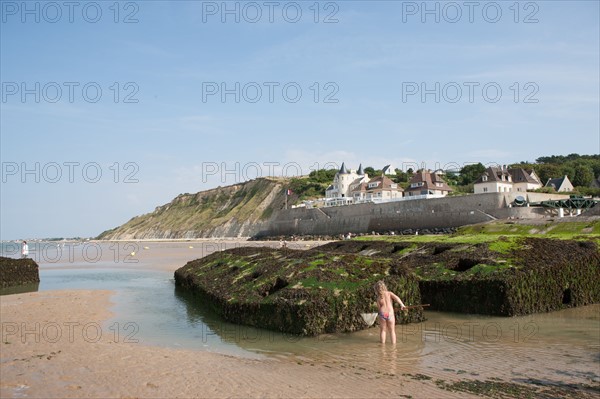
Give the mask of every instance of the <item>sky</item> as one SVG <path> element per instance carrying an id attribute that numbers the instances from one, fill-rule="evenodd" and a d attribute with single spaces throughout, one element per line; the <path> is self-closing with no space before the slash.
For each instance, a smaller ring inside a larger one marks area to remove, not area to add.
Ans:
<path id="1" fill-rule="evenodd" d="M 455 169 L 470 163 L 499 164 L 534 160 L 542 155 L 600 154 L 600 3 L 596 1 L 476 1 L 472 2 L 406 1 L 89 1 L 57 2 L 0 0 L 0 115 L 2 178 L 0 196 L 0 240 L 52 237 L 93 237 L 169 201 L 181 193 L 191 193 L 269 175 L 294 177 L 324 167 L 369 165 L 379 169 L 388 164 L 404 170 L 417 167 Z"/>

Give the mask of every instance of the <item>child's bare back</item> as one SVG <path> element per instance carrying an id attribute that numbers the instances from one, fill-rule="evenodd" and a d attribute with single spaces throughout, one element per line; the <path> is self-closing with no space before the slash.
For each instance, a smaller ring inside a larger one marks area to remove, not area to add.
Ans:
<path id="1" fill-rule="evenodd" d="M 375 290 L 378 296 L 377 301 L 379 311 L 378 311 L 380 330 L 380 338 L 382 343 L 385 343 L 386 339 L 386 332 L 390 333 L 392 343 L 396 344 L 395 325 L 395 319 L 393 305 L 393 301 L 397 302 L 401 305 L 401 309 L 405 309 L 405 306 L 399 297 L 392 292 L 387 290 L 386 284 L 382 281 L 378 281 L 375 286 Z"/>

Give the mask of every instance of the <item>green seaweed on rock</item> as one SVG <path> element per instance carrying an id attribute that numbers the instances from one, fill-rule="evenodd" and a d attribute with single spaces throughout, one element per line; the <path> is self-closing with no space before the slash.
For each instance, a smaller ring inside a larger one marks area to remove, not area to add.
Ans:
<path id="1" fill-rule="evenodd" d="M 420 304 L 420 295 L 417 277 L 393 259 L 378 258 L 365 260 L 361 255 L 353 254 L 338 255 L 318 250 L 297 251 L 288 249 L 250 248 L 237 248 L 221 252 L 190 262 L 175 272 L 176 285 L 190 289 L 197 294 L 199 300 L 208 304 L 225 319 L 231 322 L 295 334 L 312 335 L 327 333 L 356 331 L 367 327 L 360 314 L 370 312 L 375 296 L 373 285 L 378 279 L 384 279 L 390 289 L 399 294 L 406 303 Z M 421 309 L 416 309 L 406 314 L 399 312 L 397 319 L 399 323 L 424 321 Z"/>

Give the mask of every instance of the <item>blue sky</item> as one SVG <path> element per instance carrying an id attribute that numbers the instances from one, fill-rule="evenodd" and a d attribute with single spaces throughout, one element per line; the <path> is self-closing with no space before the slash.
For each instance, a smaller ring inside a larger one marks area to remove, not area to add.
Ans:
<path id="1" fill-rule="evenodd" d="M 306 173 L 318 166 L 337 164 L 382 166 L 389 163 L 403 169 L 416 164 L 428 167 L 463 165 L 470 162 L 505 163 L 532 160 L 544 155 L 600 153 L 600 57 L 598 1 L 474 2 L 339 1 L 333 2 L 209 2 L 193 1 L 85 2 L 20 2 L 1 0 L 1 142 L 2 174 L 0 238 L 4 240 L 38 237 L 94 236 L 171 200 L 176 195 L 234 183 L 272 172 L 276 175 Z"/>

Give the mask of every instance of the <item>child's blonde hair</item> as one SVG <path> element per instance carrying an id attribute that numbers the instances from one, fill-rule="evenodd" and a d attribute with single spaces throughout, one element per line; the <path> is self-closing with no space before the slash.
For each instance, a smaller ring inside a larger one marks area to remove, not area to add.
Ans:
<path id="1" fill-rule="evenodd" d="M 374 286 L 374 289 L 378 296 L 381 296 L 386 290 L 387 292 L 387 287 L 383 280 L 380 280 L 376 282 Z"/>

